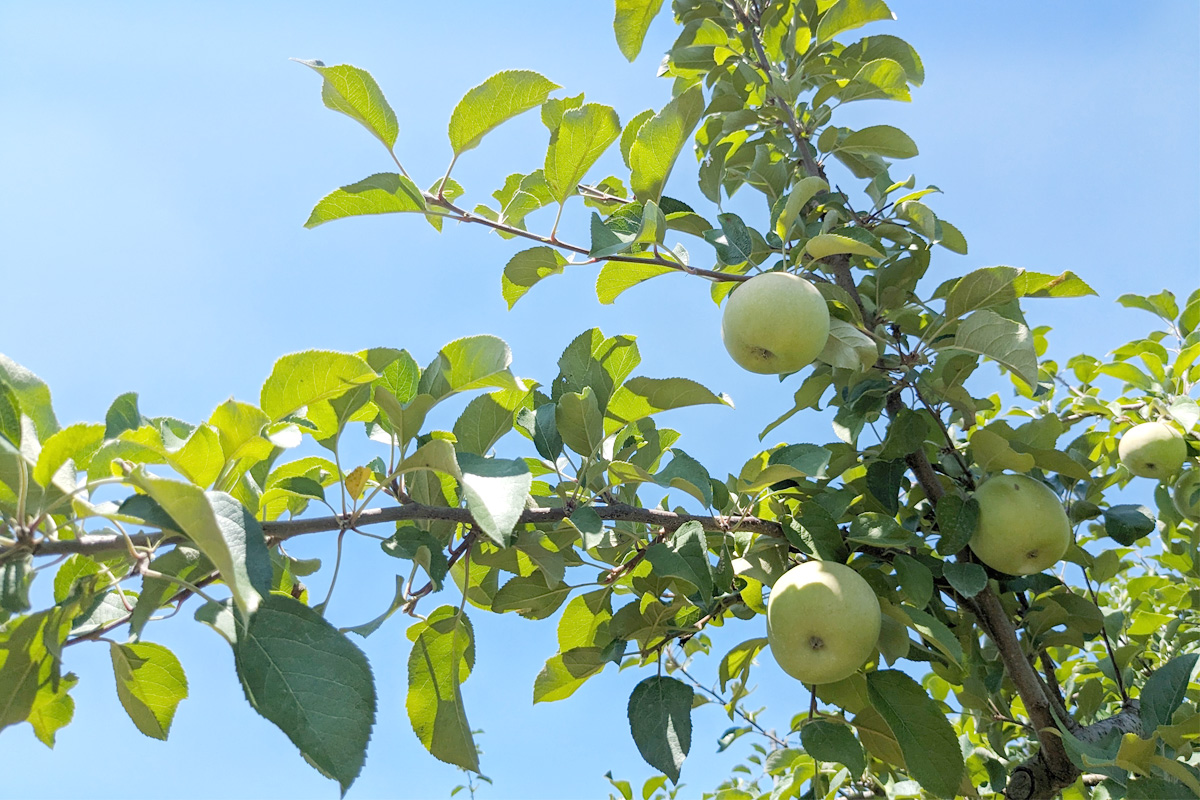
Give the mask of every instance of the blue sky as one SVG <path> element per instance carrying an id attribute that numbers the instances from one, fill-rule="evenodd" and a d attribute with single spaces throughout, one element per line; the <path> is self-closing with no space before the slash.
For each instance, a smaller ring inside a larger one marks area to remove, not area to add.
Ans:
<path id="1" fill-rule="evenodd" d="M 499 293 L 501 268 L 522 245 L 464 226 L 438 234 L 418 218 L 368 218 L 302 229 L 311 205 L 328 191 L 390 166 L 378 141 L 319 103 L 319 78 L 288 57 L 352 63 L 373 71 L 401 120 L 398 154 L 421 185 L 440 177 L 449 158 L 445 124 L 462 93 L 501 68 L 535 68 L 574 94 L 615 106 L 623 120 L 669 99 L 669 84 L 652 76 L 676 31 L 665 16 L 654 25 L 638 62 L 627 64 L 613 43 L 609 2 L 496 4 L 470 1 L 453 4 L 363 2 L 341 7 L 315 3 L 5 3 L 0 6 L 0 48 L 7 64 L 0 92 L 0 265 L 5 297 L 0 349 L 50 382 L 60 421 L 99 420 L 116 394 L 138 391 L 143 412 L 198 421 L 230 395 L 252 401 L 278 355 L 307 348 L 354 350 L 381 345 L 408 348 L 423 363 L 444 343 L 462 335 L 491 332 L 513 345 L 515 372 L 547 383 L 565 343 L 587 327 L 638 335 L 646 376 L 688 376 L 732 396 L 738 409 L 708 408 L 663 418 L 685 434 L 679 445 L 721 475 L 758 451 L 757 432 L 788 406 L 794 384 L 743 372 L 725 356 L 707 283 L 678 276 L 660 278 L 603 307 L 594 298 L 595 268 L 580 268 L 537 287 L 509 313 Z M 998 6 L 894 0 L 898 23 L 875 28 L 908 38 L 923 55 L 928 78 L 911 105 L 860 103 L 840 124 L 892 123 L 906 129 L 922 148 L 908 169 L 945 191 L 931 205 L 966 234 L 972 249 L 966 257 L 939 252 L 929 283 L 980 266 L 1006 264 L 1043 272 L 1075 271 L 1099 291 L 1098 299 L 1030 302 L 1030 321 L 1053 326 L 1052 355 L 1099 354 L 1147 330 L 1148 317 L 1113 303 L 1121 292 L 1190 291 L 1200 285 L 1200 96 L 1199 7 L 1193 2 L 1011 2 Z M 192 683 L 167 745 L 141 737 L 118 706 L 104 646 L 72 648 L 69 667 L 80 674 L 75 721 L 49 752 L 23 726 L 3 732 L 10 796 L 335 797 L 337 788 L 306 766 L 286 738 L 244 704 L 226 645 L 183 615 L 149 635 L 177 652 Z M 532 679 L 555 648 L 553 626 L 474 612 L 480 667 L 464 688 L 471 724 L 483 729 L 484 771 L 497 782 L 479 797 L 598 797 L 606 793 L 605 771 L 640 781 L 651 774 L 628 739 L 624 704 L 640 673 L 609 670 L 564 702 L 530 706 Z M 397 618 L 364 643 L 380 688 L 380 715 L 364 772 L 349 797 L 445 797 L 461 776 L 426 754 L 410 731 L 403 707 L 407 642 Z M 547 134 L 533 114 L 496 131 L 454 169 L 472 202 L 486 200 L 507 173 L 540 167 Z M 394 570 L 365 539 L 349 547 L 350 570 L 329 611 L 336 624 L 354 624 L 375 616 L 391 599 Z M 715 737 L 730 723 L 712 707 L 698 710 L 685 796 L 714 787 L 744 750 L 712 758 Z M 806 698 L 765 659 L 755 678 L 771 724 L 783 725 Z M 795 418 L 764 443 L 831 440 L 826 419 Z M 726 647 L 764 632 L 760 621 L 728 626 L 713 636 Z M 586 216 L 577 205 L 560 233 L 583 242 Z M 670 193 L 699 198 L 682 160 Z M 597 179 L 621 166 L 615 149 L 593 173 Z M 328 543 L 312 539 L 298 553 L 329 556 Z M 762 209 L 739 196 L 730 206 L 753 216 Z M 697 668 L 715 677 L 715 659 Z"/>

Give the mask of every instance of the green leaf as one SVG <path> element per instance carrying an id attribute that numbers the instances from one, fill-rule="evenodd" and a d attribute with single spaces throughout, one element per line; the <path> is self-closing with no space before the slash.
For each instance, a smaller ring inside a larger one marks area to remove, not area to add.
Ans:
<path id="1" fill-rule="evenodd" d="M 627 424 L 665 410 L 703 404 L 720 404 L 732 407 L 732 402 L 724 395 L 718 396 L 698 383 L 686 378 L 655 379 L 642 377 L 636 377 L 627 381 L 614 392 L 607 409 L 606 432 L 612 433 Z"/>
<path id="2" fill-rule="evenodd" d="M 1140 539 L 1155 530 L 1156 524 L 1153 511 L 1145 506 L 1132 504 L 1110 506 L 1103 513 L 1106 534 L 1121 544 L 1127 546 L 1132 546 Z"/>
<path id="3" fill-rule="evenodd" d="M 713 583 L 712 568 L 708 560 L 703 530 L 697 522 L 687 522 L 673 534 L 669 542 L 655 543 L 648 548 L 646 558 L 652 564 L 655 575 L 681 579 L 697 589 L 702 599 L 706 600 L 713 595 Z"/>
<path id="4" fill-rule="evenodd" d="M 434 611 L 426 621 L 415 624 L 408 630 L 408 637 L 414 642 L 408 661 L 409 684 L 406 705 L 413 729 L 421 743 L 438 759 L 475 772 L 479 770 L 477 751 L 465 713 L 460 687 L 473 669 L 475 657 L 473 631 L 468 618 L 452 606 L 442 606 Z"/>
<path id="5" fill-rule="evenodd" d="M 422 373 L 418 392 L 430 395 L 439 401 L 452 393 L 483 388 L 524 389 L 523 385 L 512 375 L 508 368 L 511 361 L 511 350 L 503 340 L 491 335 L 478 335 L 458 339 L 447 344 L 440 350 L 438 355 Z"/>
<path id="6" fill-rule="evenodd" d="M 312 350 L 284 356 L 276 361 L 271 374 L 264 383 L 260 395 L 260 407 L 271 420 L 279 420 L 319 401 L 338 397 L 358 385 L 369 383 L 378 376 L 363 359 L 353 354 Z"/>
<path id="7" fill-rule="evenodd" d="M 587 646 L 568 649 L 548 659 L 535 679 L 533 691 L 533 703 L 552 702 L 569 697 L 590 677 L 601 672 L 609 661 L 603 648 L 595 646 Z"/>
<path id="8" fill-rule="evenodd" d="M 630 148 L 629 162 L 631 170 L 630 186 L 638 200 L 659 200 L 675 162 L 690 138 L 692 132 L 702 116 L 704 105 L 702 89 L 698 84 L 674 98 L 660 111 L 641 126 Z"/>
<path id="9" fill-rule="evenodd" d="M 634 61 L 641 49 L 645 36 L 652 21 L 661 8 L 663 0 L 616 0 L 616 9 L 613 26 L 616 38 L 620 51 L 630 62 Z"/>
<path id="10" fill-rule="evenodd" d="M 6 385 L 12 390 L 23 413 L 32 420 L 40 440 L 44 440 L 60 429 L 51 403 L 51 394 L 47 384 L 32 372 L 0 352 L 0 384 Z"/>
<path id="11" fill-rule="evenodd" d="M 1089 285 L 1072 272 L 1066 271 L 1057 276 L 1039 273 L 1022 271 L 1021 275 L 1014 281 L 1020 296 L 1035 298 L 1066 298 L 1098 295 Z"/>
<path id="12" fill-rule="evenodd" d="M 904 67 L 900 63 L 888 58 L 879 58 L 864 63 L 848 84 L 836 93 L 842 103 L 870 99 L 889 99 L 907 102 L 912 99 L 908 90 L 908 77 Z"/>
<path id="13" fill-rule="evenodd" d="M 68 693 L 78 682 L 78 678 L 71 672 L 61 678 L 56 687 L 52 682 L 44 684 L 39 688 L 28 717 L 28 721 L 34 729 L 35 736 L 48 747 L 53 748 L 57 731 L 71 722 L 75 708 L 74 700 Z"/>
<path id="14" fill-rule="evenodd" d="M 938 501 L 935 513 L 940 537 L 936 548 L 939 555 L 946 556 L 954 555 L 965 548 L 978 527 L 980 511 L 979 502 L 973 498 L 965 499 L 955 494 L 947 494 Z"/>
<path id="15" fill-rule="evenodd" d="M 269 417 L 255 406 L 230 399 L 216 408 L 207 422 L 217 430 L 222 452 L 226 460 L 245 459 L 252 462 L 256 462 L 269 456 L 273 448 L 272 444 L 262 436 L 263 430 L 270 421 Z"/>
<path id="16" fill-rule="evenodd" d="M 1012 371 L 1032 387 L 1037 385 L 1038 366 L 1033 337 L 1026 326 L 986 309 L 973 312 L 959 325 L 954 342 L 955 348 L 986 356 Z"/>
<path id="17" fill-rule="evenodd" d="M 1140 694 L 1140 714 L 1144 733 L 1149 735 L 1162 725 L 1170 725 L 1173 714 L 1183 702 L 1189 682 L 1200 655 L 1195 652 L 1176 657 L 1156 670 L 1145 683 Z"/>
<path id="18" fill-rule="evenodd" d="M 849 769 L 852 776 L 861 776 L 866 768 L 866 759 L 862 747 L 848 726 L 818 719 L 807 722 L 801 729 L 801 741 L 805 751 L 817 761 L 842 763 Z"/>
<path id="19" fill-rule="evenodd" d="M 423 193 L 409 178 L 395 173 L 376 173 L 356 183 L 341 187 L 322 198 L 314 207 L 303 227 L 311 229 L 329 221 L 354 216 L 425 211 L 426 207 Z"/>
<path id="20" fill-rule="evenodd" d="M 511 460 L 487 458 L 468 453 L 458 453 L 458 463 L 463 475 L 460 480 L 465 502 L 481 532 L 501 547 L 508 546 L 514 528 L 524 509 L 532 482 L 532 476 L 526 463 L 520 459 Z"/>
<path id="21" fill-rule="evenodd" d="M 431 439 L 406 458 L 396 470 L 398 475 L 410 472 L 423 470 L 440 472 L 458 479 L 462 474 L 454 447 L 450 442 L 442 439 Z"/>
<path id="22" fill-rule="evenodd" d="M 877 249 L 870 245 L 844 235 L 829 233 L 824 233 L 813 237 L 806 242 L 804 250 L 814 259 L 821 259 L 833 255 L 848 254 L 880 259 L 885 256 Z"/>
<path id="23" fill-rule="evenodd" d="M 534 285 L 550 275 L 561 274 L 568 261 L 555 249 L 545 246 L 538 246 L 517 253 L 507 263 L 504 269 L 502 279 L 502 294 L 510 309 Z"/>
<path id="24" fill-rule="evenodd" d="M 597 298 L 603 304 L 611 304 L 625 291 L 652 278 L 677 271 L 675 268 L 653 263 L 634 263 L 610 260 L 605 262 L 597 276 L 596 285 Z"/>
<path id="25" fill-rule="evenodd" d="M 22 439 L 21 424 L 21 409 L 15 393 L 6 384 L 0 383 L 0 434 L 15 445 L 20 444 Z"/>
<path id="26" fill-rule="evenodd" d="M 1035 466 L 1037 462 L 1033 454 L 1016 451 L 1008 439 L 992 430 L 984 429 L 976 429 L 970 436 L 971 451 L 977 464 L 986 472 L 998 472 L 1006 469 L 1022 473 L 1027 472 Z"/>
<path id="27" fill-rule="evenodd" d="M 315 60 L 308 61 L 293 59 L 319 73 L 323 78 L 322 99 L 326 107 L 344 114 L 358 122 L 379 139 L 391 151 L 394 146 L 399 130 L 396 116 L 373 77 L 367 71 L 348 65 L 325 66 L 322 62 Z"/>
<path id="28" fill-rule="evenodd" d="M 890 516 L 876 512 L 866 512 L 857 516 L 851 523 L 847 540 L 878 547 L 905 547 L 911 542 L 912 534 L 901 526 Z"/>
<path id="29" fill-rule="evenodd" d="M 723 657 L 719 667 L 718 675 L 722 692 L 726 691 L 726 686 L 731 679 L 737 678 L 745 684 L 751 666 L 756 655 L 767 645 L 769 640 L 763 636 L 745 641 L 735 646 Z"/>
<path id="30" fill-rule="evenodd" d="M 621 385 L 641 360 L 634 337 L 620 335 L 606 338 L 598 328 L 592 328 L 578 335 L 565 349 L 558 361 L 559 373 L 553 382 L 552 397 L 556 399 L 565 392 L 582 392 L 584 387 L 591 387 L 602 409 L 608 405 L 615 389 Z"/>
<path id="31" fill-rule="evenodd" d="M 543 103 L 551 91 L 561 88 L 536 72 L 525 70 L 510 70 L 497 73 L 467 92 L 452 112 L 448 128 L 449 139 L 455 157 L 477 146 L 485 135 L 503 122 Z"/>
<path id="32" fill-rule="evenodd" d="M 561 204 L 576 192 L 577 185 L 582 181 L 588 170 L 619 135 L 621 130 L 617 113 L 611 107 L 589 103 L 579 108 L 568 110 L 562 114 L 561 123 L 554 132 L 546 155 L 544 174 L 555 199 Z"/>
<path id="33" fill-rule="evenodd" d="M 919 152 L 916 144 L 907 134 L 895 127 L 886 125 L 875 125 L 851 133 L 838 144 L 836 151 L 842 153 L 849 153 L 857 155 L 874 155 L 890 158 L 903 159 L 915 157 Z"/>
<path id="34" fill-rule="evenodd" d="M 121 645 L 110 642 L 110 652 L 120 702 L 138 729 L 148 737 L 166 740 L 177 706 L 188 694 L 187 680 L 180 662 L 169 649 L 157 644 L 142 642 L 137 644 Z"/>
<path id="35" fill-rule="evenodd" d="M 956 319 L 976 309 L 1008 303 L 1019 297 L 1014 281 L 1022 271 L 1010 267 L 998 266 L 977 269 L 960 278 L 951 289 L 946 299 L 945 315 L 948 320 Z"/>
<path id="36" fill-rule="evenodd" d="M 138 410 L 137 393 L 129 392 L 118 396 L 109 407 L 106 413 L 106 427 L 104 436 L 106 440 L 115 438 L 127 430 L 137 430 L 146 422 Z"/>
<path id="37" fill-rule="evenodd" d="M 958 593 L 965 597 L 973 597 L 987 587 L 987 572 L 980 565 L 972 563 L 946 562 L 943 566 L 943 573 L 945 578 Z"/>
<path id="38" fill-rule="evenodd" d="M 237 640 L 234 649 L 235 663 L 247 700 L 257 712 L 280 728 L 318 770 L 338 782 L 344 795 L 361 771 L 376 712 L 376 692 L 370 666 L 362 652 L 314 610 L 287 595 L 269 594 L 248 621 L 239 614 Z"/>
<path id="39" fill-rule="evenodd" d="M 516 611 L 523 617 L 536 620 L 544 619 L 554 613 L 566 599 L 572 587 L 560 582 L 556 586 L 548 587 L 544 576 L 536 572 L 527 576 L 517 576 L 512 578 L 499 588 L 493 597 L 491 610 L 496 613 Z"/>
<path id="40" fill-rule="evenodd" d="M 580 506 L 569 517 L 572 524 L 580 531 L 582 538 L 582 545 L 585 550 L 589 550 L 601 544 L 605 540 L 603 521 L 592 506 Z"/>
<path id="41" fill-rule="evenodd" d="M 260 523 L 233 496 L 220 492 L 206 492 L 192 485 L 151 475 L 141 466 L 130 475 L 130 481 L 154 500 L 213 563 L 231 590 L 238 607 L 245 613 L 250 613 L 259 605 L 260 596 L 269 590 L 271 567 Z"/>
<path id="42" fill-rule="evenodd" d="M 52 611 L 42 611 L 8 623 L 0 641 L 0 729 L 25 721 L 33 708 L 40 686 L 49 676 L 49 655 L 42 636 Z"/>
<path id="43" fill-rule="evenodd" d="M 879 357 L 878 347 L 875 341 L 860 330 L 856 326 L 837 318 L 831 318 L 828 338 L 824 347 L 818 356 L 817 360 L 835 367 L 854 370 L 861 373 L 874 365 Z"/>
<path id="44" fill-rule="evenodd" d="M 818 44 L 831 40 L 840 33 L 860 27 L 872 21 L 889 20 L 896 18 L 882 0 L 837 0 L 822 16 L 817 26 L 816 39 Z"/>
<path id="45" fill-rule="evenodd" d="M 440 542 L 429 532 L 412 525 L 397 524 L 397 532 L 381 543 L 382 550 L 393 557 L 412 560 L 422 566 L 431 579 L 435 591 L 439 591 L 449 570 L 448 559 Z"/>
<path id="46" fill-rule="evenodd" d="M 513 420 L 516 408 L 526 397 L 528 393 L 511 391 L 507 392 L 499 391 L 476 396 L 467 406 L 454 423 L 453 432 L 456 439 L 455 448 L 457 452 L 469 452 L 484 455 L 513 427 Z"/>
<path id="47" fill-rule="evenodd" d="M 914 558 L 906 554 L 900 554 L 895 557 L 893 564 L 903 592 L 916 608 L 921 609 L 927 606 L 934 593 L 933 575 L 929 568 Z"/>
<path id="48" fill-rule="evenodd" d="M 518 423 L 530 434 L 539 455 L 551 462 L 555 461 L 562 450 L 563 442 L 557 428 L 557 403 L 546 403 L 533 410 L 524 409 L 518 416 Z"/>
<path id="49" fill-rule="evenodd" d="M 208 576 L 215 567 L 198 549 L 182 544 L 156 557 L 150 562 L 150 569 L 168 578 L 144 577 L 142 587 L 130 619 L 130 631 L 133 636 L 138 637 L 153 614 L 166 603 L 173 594 L 184 588 L 181 584 L 170 581 L 169 577 L 178 577 L 190 583 L 196 583 L 200 578 Z"/>
<path id="50" fill-rule="evenodd" d="M 565 392 L 557 399 L 555 415 L 555 426 L 564 443 L 581 456 L 589 457 L 597 451 L 604 437 L 604 420 L 592 388 L 588 386 L 581 392 Z"/>
<path id="51" fill-rule="evenodd" d="M 881 670 L 867 674 L 867 688 L 871 704 L 885 720 L 900 746 L 908 773 L 927 791 L 935 797 L 953 797 L 957 795 L 965 765 L 955 732 L 939 706 L 916 681 L 899 670 Z"/>
<path id="52" fill-rule="evenodd" d="M 630 168 L 630 151 L 637 135 L 643 124 L 655 115 L 654 109 L 647 109 L 635 116 L 627 123 L 621 134 L 619 146 L 625 166 Z"/>
<path id="53" fill-rule="evenodd" d="M 57 431 L 43 442 L 32 477 L 35 482 L 44 487 L 49 487 L 57 472 L 72 461 L 75 470 L 86 471 L 92 456 L 105 438 L 105 425 L 97 424 L 78 423 Z"/>
<path id="54" fill-rule="evenodd" d="M 786 201 L 784 209 L 776 228 L 777 235 L 788 240 L 792 225 L 808 202 L 820 192 L 828 191 L 829 187 L 825 180 L 817 176 L 810 176 L 802 179 L 794 186 Z"/>
<path id="55" fill-rule="evenodd" d="M 680 768 L 690 749 L 691 739 L 691 721 L 690 714 L 694 692 L 691 687 L 674 678 L 663 676 L 654 676 L 641 681 L 632 692 L 628 706 L 628 714 L 632 736 L 639 751 L 648 764 L 670 777 L 674 783 L 678 783 Z"/>

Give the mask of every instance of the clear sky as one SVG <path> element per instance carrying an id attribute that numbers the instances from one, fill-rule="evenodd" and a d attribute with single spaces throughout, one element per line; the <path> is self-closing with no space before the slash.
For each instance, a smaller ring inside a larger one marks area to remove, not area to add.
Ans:
<path id="1" fill-rule="evenodd" d="M 725 356 L 706 282 L 678 276 L 660 278 L 602 307 L 593 296 L 594 268 L 580 268 L 538 286 L 509 313 L 499 293 L 502 264 L 523 245 L 465 226 L 438 233 L 417 217 L 376 217 L 302 229 L 310 207 L 327 191 L 390 167 L 385 151 L 364 130 L 320 105 L 319 77 L 287 57 L 352 63 L 373 72 L 401 120 L 397 152 L 419 184 L 433 184 L 449 160 L 445 121 L 462 93 L 501 68 L 530 68 L 629 117 L 669 99 L 669 84 L 652 76 L 676 32 L 666 15 L 653 25 L 641 58 L 629 65 L 615 48 L 609 2 L 148 3 L 19 2 L 0 2 L 0 50 L 5 57 L 0 134 L 0 349 L 50 382 L 60 421 L 99 420 L 116 394 L 138 391 L 143 413 L 200 421 L 230 395 L 252 401 L 278 355 L 307 348 L 404 347 L 425 363 L 443 343 L 466 334 L 493 332 L 513 345 L 516 373 L 548 383 L 565 343 L 587 327 L 638 335 L 646 376 L 688 376 L 732 396 L 738 409 L 707 408 L 663 418 L 685 434 L 679 444 L 717 474 L 734 471 L 760 447 L 756 432 L 789 406 L 794 384 L 742 372 Z M 1170 289 L 1182 297 L 1200 285 L 1200 54 L 1200 6 L 1191 0 L 1138 3 L 1025 0 L 995 4 L 892 0 L 899 22 L 873 28 L 909 38 L 923 56 L 928 78 L 911 105 L 860 103 L 840 124 L 892 123 L 911 133 L 922 150 L 909 169 L 944 191 L 931 205 L 966 234 L 970 255 L 937 254 L 930 281 L 995 264 L 1081 274 L 1101 297 L 1029 303 L 1030 322 L 1053 325 L 1052 356 L 1103 352 L 1147 330 L 1148 317 L 1113 303 L 1118 294 Z M 4 794 L 15 797 L 336 797 L 337 787 L 306 766 L 284 736 L 245 705 L 226 644 L 185 614 L 148 632 L 179 655 L 192 685 L 166 745 L 140 736 L 117 703 L 105 646 L 71 648 L 68 667 L 80 674 L 75 721 L 47 751 L 24 725 L 3 732 Z M 531 682 L 555 647 L 553 625 L 474 612 L 479 666 L 464 688 L 471 725 L 482 730 L 483 770 L 496 781 L 480 798 L 592 798 L 606 795 L 605 770 L 639 782 L 652 773 L 631 744 L 624 716 L 628 693 L 643 674 L 609 668 L 567 701 L 531 707 Z M 362 644 L 376 673 L 381 709 L 365 769 L 349 797 L 445 797 L 462 776 L 426 754 L 410 730 L 404 705 L 407 641 L 398 617 Z M 472 202 L 484 202 L 506 174 L 540 167 L 547 133 L 534 113 L 500 128 L 454 170 Z M 328 612 L 336 625 L 374 618 L 391 600 L 395 565 L 366 540 L 350 545 L 348 571 Z M 712 788 L 746 752 L 744 746 L 714 758 L 715 738 L 730 724 L 717 708 L 698 709 L 684 797 Z M 806 698 L 764 658 L 754 676 L 767 724 L 784 725 Z M 831 440 L 826 419 L 795 418 L 763 443 Z M 713 633 L 719 647 L 764 634 L 761 619 Z M 684 157 L 669 192 L 701 205 Z M 560 234 L 586 242 L 583 207 L 574 205 Z M 297 554 L 330 556 L 328 544 L 311 536 Z M 592 177 L 618 171 L 615 147 Z M 705 680 L 716 677 L 716 658 L 697 666 Z M 759 214 L 739 197 L 733 208 Z"/>

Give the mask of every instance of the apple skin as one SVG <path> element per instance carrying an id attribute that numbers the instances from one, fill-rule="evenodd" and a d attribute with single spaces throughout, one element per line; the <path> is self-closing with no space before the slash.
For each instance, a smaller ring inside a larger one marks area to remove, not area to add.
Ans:
<path id="1" fill-rule="evenodd" d="M 1200 468 L 1192 468 L 1184 472 L 1174 485 L 1172 496 L 1173 503 L 1181 515 L 1193 521 L 1200 521 Z"/>
<path id="2" fill-rule="evenodd" d="M 875 652 L 882 624 L 880 603 L 867 581 L 851 568 L 840 563 L 825 561 L 810 561 L 790 569 L 772 586 L 767 608 L 768 639 L 773 656 L 786 673 L 806 684 L 824 684 L 838 681 L 855 673 Z"/>
<path id="3" fill-rule="evenodd" d="M 732 293 L 724 309 L 721 328 L 723 342 L 734 361 L 748 371 L 761 374 L 781 374 L 795 372 L 810 364 L 823 350 L 829 335 L 830 319 L 825 300 L 813 284 L 801 277 L 785 272 L 770 272 L 758 275 L 738 286 Z"/>
<path id="4" fill-rule="evenodd" d="M 1118 454 L 1121 462 L 1136 476 L 1150 478 L 1161 481 L 1170 477 L 1182 467 L 1187 455 L 1187 447 L 1181 434 L 1173 428 L 1160 422 L 1147 422 L 1135 426 L 1123 434 L 1118 445 Z"/>
<path id="5" fill-rule="evenodd" d="M 985 564 L 1000 572 L 1013 575 L 1024 575 L 1042 572 L 1061 560 L 1072 542 L 1072 528 L 1062 503 L 1052 490 L 1043 483 L 1024 475 L 1001 474 L 991 477 L 978 487 L 974 495 L 980 506 L 979 525 L 969 544 L 976 557 Z"/>

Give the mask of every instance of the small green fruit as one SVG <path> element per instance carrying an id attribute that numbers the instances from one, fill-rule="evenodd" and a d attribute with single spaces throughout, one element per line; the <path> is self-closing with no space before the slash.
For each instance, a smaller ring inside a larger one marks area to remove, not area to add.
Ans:
<path id="1" fill-rule="evenodd" d="M 767 609 L 768 638 L 773 656 L 786 673 L 807 684 L 823 684 L 838 681 L 856 672 L 875 652 L 882 625 L 880 603 L 867 581 L 851 568 L 840 563 L 824 561 L 810 561 L 789 570 L 772 586 Z"/>
<path id="2" fill-rule="evenodd" d="M 1150 478 L 1161 481 L 1170 477 L 1182 467 L 1187 455 L 1187 447 L 1181 434 L 1173 428 L 1160 422 L 1149 422 L 1137 425 L 1124 433 L 1119 441 L 1118 454 L 1121 462 L 1136 476 Z"/>
<path id="3" fill-rule="evenodd" d="M 1193 521 L 1200 521 L 1200 468 L 1192 468 L 1184 472 L 1174 485 L 1172 496 L 1173 503 L 1181 515 Z"/>
<path id="4" fill-rule="evenodd" d="M 1053 491 L 1043 483 L 1023 475 L 1002 474 L 992 477 L 979 486 L 974 495 L 980 506 L 979 525 L 968 545 L 979 560 L 996 570 L 1010 575 L 1023 575 L 1041 572 L 1057 563 L 1065 554 L 1072 540 L 1071 526 L 1063 506 Z"/>
<path id="5" fill-rule="evenodd" d="M 830 319 L 827 306 L 820 292 L 807 280 L 787 272 L 769 272 L 754 277 L 738 286 L 732 293 L 723 312 L 722 325 L 722 339 L 733 360 L 748 371 L 763 374 L 779 374 L 795 372 L 810 364 L 823 350 L 829 335 Z"/>

